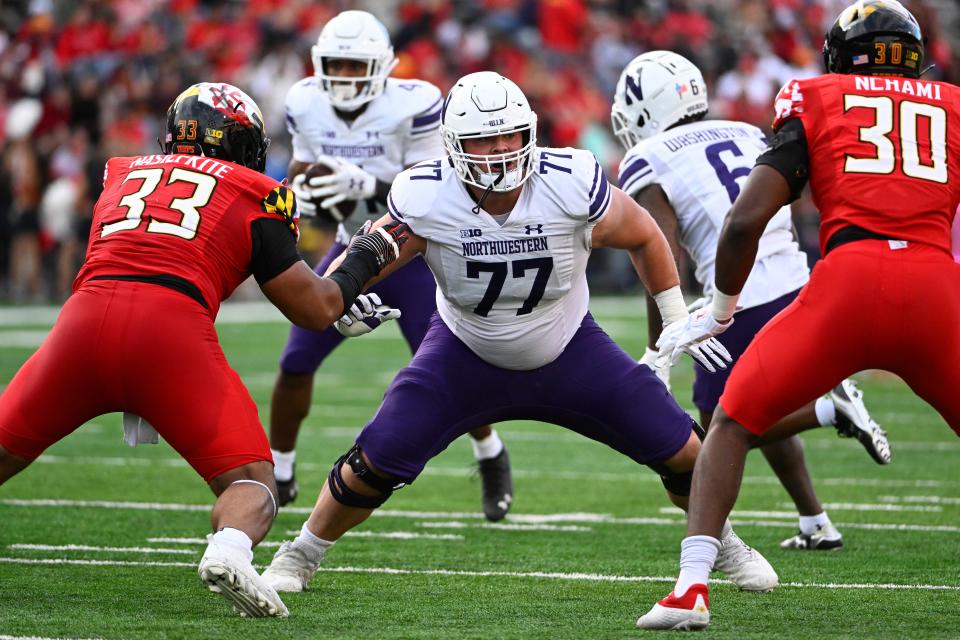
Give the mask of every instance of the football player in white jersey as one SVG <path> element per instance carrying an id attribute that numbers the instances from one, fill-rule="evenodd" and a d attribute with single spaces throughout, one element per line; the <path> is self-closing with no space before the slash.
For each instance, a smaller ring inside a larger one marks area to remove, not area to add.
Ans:
<path id="1" fill-rule="evenodd" d="M 417 165 L 397 176 L 388 198 L 389 213 L 378 224 L 403 219 L 413 230 L 399 260 L 422 254 L 436 278 L 438 311 L 411 363 L 397 374 L 378 410 L 349 451 L 334 464 L 313 511 L 296 539 L 281 546 L 263 578 L 280 591 L 304 590 L 331 545 L 383 504 L 394 490 L 415 480 L 429 459 L 445 449 L 452 440 L 484 421 L 528 419 L 554 423 L 603 443 L 658 472 L 673 503 L 684 508 L 702 430 L 676 403 L 656 374 L 630 357 L 598 326 L 589 312 L 585 267 L 592 247 L 607 246 L 628 250 L 645 286 L 653 293 L 665 323 L 685 322 L 687 316 L 675 263 L 661 232 L 645 210 L 608 182 L 592 153 L 574 148 L 536 147 L 536 117 L 518 86 L 495 72 L 478 72 L 458 80 L 445 101 L 440 125 L 447 156 Z M 765 559 L 741 541 L 728 525 L 717 567 L 744 589 L 765 591 L 776 587 L 778 577 Z M 705 342 L 688 352 L 710 371 L 725 366 L 727 354 L 717 342 Z"/>
<path id="2" fill-rule="evenodd" d="M 628 151 L 620 166 L 619 182 L 623 190 L 649 211 L 663 231 L 676 256 L 683 246 L 695 264 L 695 274 L 707 297 L 711 296 L 718 237 L 725 217 L 756 160 L 768 145 L 762 131 L 743 122 L 704 119 L 708 109 L 707 91 L 701 72 L 688 59 L 669 51 L 651 51 L 637 57 L 623 70 L 618 83 L 611 112 L 613 130 Z M 789 206 L 784 207 L 771 219 L 760 241 L 758 257 L 744 288 L 730 329 L 718 337 L 736 361 L 756 333 L 794 299 L 810 277 L 805 255 L 795 243 Z M 839 549 L 843 541 L 816 496 L 804 460 L 802 444 L 796 435 L 760 448 L 798 509 L 800 533 L 780 543 L 784 549 Z M 830 393 L 783 419 L 783 428 L 793 432 L 832 424 L 841 436 L 856 437 L 879 464 L 889 463 L 891 453 L 885 433 L 870 417 L 854 382 L 846 379 Z M 709 424 L 729 374 L 729 369 L 707 377 L 697 370 L 693 390 L 693 401 L 700 411 L 701 424 Z M 656 305 L 648 303 L 651 345 L 660 337 L 660 318 Z M 669 380 L 669 365 L 657 366 L 658 352 L 649 346 L 642 361 Z M 638 621 L 640 627 L 662 628 L 657 615 Z"/>
<path id="3" fill-rule="evenodd" d="M 438 88 L 423 80 L 400 80 L 387 77 L 397 62 L 385 27 L 373 15 L 362 11 L 343 11 L 325 25 L 311 54 L 316 75 L 302 79 L 289 90 L 286 101 L 287 123 L 293 139 L 293 157 L 288 171 L 301 213 L 339 222 L 337 241 L 315 270 L 321 274 L 344 250 L 351 236 L 365 221 L 379 219 L 385 212 L 386 195 L 397 172 L 419 162 L 443 155 L 438 129 L 443 96 Z M 294 471 L 296 438 L 311 405 L 314 375 L 320 365 L 345 339 L 335 330 L 313 332 L 293 326 L 283 352 L 271 402 L 270 439 L 281 506 L 296 498 L 297 486 Z M 434 278 L 422 260 L 417 260 L 371 290 L 393 306 L 403 307 L 399 327 L 413 353 L 427 331 L 428 321 L 436 308 Z M 503 518 L 511 506 L 513 490 L 508 454 L 496 432 L 488 425 L 479 425 L 470 433 L 481 476 L 484 513 L 492 522 Z M 328 166 L 332 173 L 307 179 L 305 172 L 313 162 Z"/>

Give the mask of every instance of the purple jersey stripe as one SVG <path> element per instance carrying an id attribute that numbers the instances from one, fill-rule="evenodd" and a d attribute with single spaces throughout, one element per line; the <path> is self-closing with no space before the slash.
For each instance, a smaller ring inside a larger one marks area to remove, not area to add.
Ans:
<path id="1" fill-rule="evenodd" d="M 589 210 L 589 220 L 593 220 L 598 216 L 599 212 L 605 209 L 605 205 L 609 200 L 610 191 L 609 186 L 609 182 L 602 176 L 596 196 L 591 203 Z"/>
<path id="2" fill-rule="evenodd" d="M 399 221 L 403 221 L 403 216 L 398 210 L 392 198 L 392 192 L 388 193 L 387 204 L 388 212 L 391 216 L 393 218 Z"/>
<path id="3" fill-rule="evenodd" d="M 649 164 L 646 160 L 639 158 L 629 164 L 621 173 L 619 177 L 619 182 L 621 186 L 627 185 L 626 184 L 634 174 L 649 166 Z"/>
<path id="4" fill-rule="evenodd" d="M 592 185 L 588 195 L 588 199 L 592 199 L 598 184 L 599 179 L 602 174 L 600 166 L 597 161 L 595 164 L 595 172 Z"/>
<path id="5" fill-rule="evenodd" d="M 425 126 L 439 121 L 441 115 L 441 111 L 439 107 L 439 99 L 427 112 L 415 117 L 412 124 L 412 128 L 424 127 Z"/>
<path id="6" fill-rule="evenodd" d="M 587 220 L 591 222 L 602 216 L 608 209 L 612 194 L 612 191 L 609 189 L 604 189 L 606 192 L 606 197 L 603 203 L 599 207 L 596 212 L 597 213 L 591 213 Z"/>

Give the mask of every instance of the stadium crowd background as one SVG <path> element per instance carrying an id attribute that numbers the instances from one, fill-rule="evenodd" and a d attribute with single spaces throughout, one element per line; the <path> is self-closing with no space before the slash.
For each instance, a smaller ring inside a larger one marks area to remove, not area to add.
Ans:
<path id="1" fill-rule="evenodd" d="M 62 302 L 83 258 L 92 206 L 100 192 L 104 160 L 111 156 L 157 152 L 164 110 L 183 88 L 197 81 L 226 81 L 244 89 L 261 105 L 272 141 L 267 172 L 278 179 L 284 177 L 291 149 L 282 111 L 286 90 L 311 71 L 309 51 L 324 23 L 342 9 L 365 9 L 377 15 L 389 28 L 399 60 L 394 76 L 427 79 L 446 91 L 459 76 L 476 70 L 494 69 L 516 81 L 525 91 L 539 117 L 540 145 L 584 147 L 594 151 L 614 182 L 623 151 L 609 129 L 609 105 L 620 70 L 632 57 L 650 49 L 671 49 L 691 58 L 703 71 L 711 94 L 711 117 L 745 120 L 769 131 L 773 96 L 786 79 L 820 74 L 822 35 L 848 0 L 421 0 L 336 2 L 307 0 L 4 0 L 0 6 L 0 302 Z M 960 10 L 954 0 L 905 1 L 928 37 L 927 60 L 937 66 L 924 77 L 958 83 L 960 76 Z M 625 256 L 610 252 L 595 254 L 589 274 L 594 291 L 618 291 L 637 286 Z M 815 260 L 817 212 L 807 197 L 793 207 L 803 246 Z M 308 233 L 302 247 L 310 260 L 313 247 Z"/>

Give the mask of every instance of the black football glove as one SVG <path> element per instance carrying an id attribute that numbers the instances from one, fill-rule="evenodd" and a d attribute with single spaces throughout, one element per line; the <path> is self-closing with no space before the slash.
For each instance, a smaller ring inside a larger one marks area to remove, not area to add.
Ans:
<path id="1" fill-rule="evenodd" d="M 370 232 L 372 223 L 368 220 L 353 237 L 350 242 L 346 251 L 346 256 L 349 257 L 353 254 L 365 254 L 373 257 L 377 265 L 377 272 L 398 258 L 402 246 L 409 238 L 409 227 L 404 223 L 393 221 Z"/>

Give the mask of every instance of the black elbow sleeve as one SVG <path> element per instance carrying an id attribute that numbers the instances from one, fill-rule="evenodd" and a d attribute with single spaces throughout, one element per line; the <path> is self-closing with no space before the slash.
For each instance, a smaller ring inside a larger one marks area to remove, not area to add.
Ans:
<path id="1" fill-rule="evenodd" d="M 794 118 L 789 120 L 775 133 L 766 150 L 756 161 L 757 165 L 767 165 L 778 171 L 787 180 L 791 193 L 791 201 L 796 200 L 800 195 L 807 182 L 809 173 L 809 154 L 803 125 L 799 118 Z"/>

